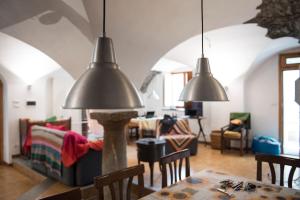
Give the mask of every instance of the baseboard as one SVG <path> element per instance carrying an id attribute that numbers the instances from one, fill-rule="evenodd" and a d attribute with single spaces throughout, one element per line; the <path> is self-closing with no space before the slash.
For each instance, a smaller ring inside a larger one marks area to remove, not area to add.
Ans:
<path id="1" fill-rule="evenodd" d="M 0 161 L 0 165 L 11 166 L 12 166 L 12 163 L 8 163 L 4 161 Z"/>

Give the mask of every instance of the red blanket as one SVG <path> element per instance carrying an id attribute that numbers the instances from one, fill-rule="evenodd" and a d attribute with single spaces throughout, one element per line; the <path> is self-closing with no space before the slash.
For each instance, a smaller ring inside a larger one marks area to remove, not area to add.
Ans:
<path id="1" fill-rule="evenodd" d="M 72 131 L 68 131 L 64 136 L 64 141 L 62 149 L 62 161 L 64 165 L 64 166 L 68 167 L 75 163 L 77 160 L 88 152 L 89 148 L 99 151 L 102 150 L 103 145 L 103 141 L 99 140 L 95 141 L 89 141 L 83 136 L 77 133 Z"/>

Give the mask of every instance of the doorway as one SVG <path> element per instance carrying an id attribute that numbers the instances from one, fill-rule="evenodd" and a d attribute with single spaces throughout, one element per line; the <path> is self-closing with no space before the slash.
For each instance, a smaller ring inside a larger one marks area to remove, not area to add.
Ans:
<path id="1" fill-rule="evenodd" d="M 279 112 L 279 123 L 280 133 L 279 135 L 283 145 L 282 146 L 284 154 L 299 155 L 300 139 L 299 137 L 300 133 L 300 112 L 299 105 L 295 101 L 295 82 L 300 76 L 300 72 L 299 68 L 300 64 L 300 53 L 291 53 L 285 54 L 280 55 L 279 86 L 279 103 L 280 107 Z"/>

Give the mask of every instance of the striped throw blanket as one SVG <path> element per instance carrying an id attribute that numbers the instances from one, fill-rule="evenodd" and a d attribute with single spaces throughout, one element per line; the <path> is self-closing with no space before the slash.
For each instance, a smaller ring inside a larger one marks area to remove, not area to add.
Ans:
<path id="1" fill-rule="evenodd" d="M 162 134 L 160 132 L 162 124 L 160 123 L 157 125 L 159 126 L 157 130 L 158 131 L 158 135 L 159 137 L 164 139 L 171 144 L 175 151 L 179 151 L 184 149 L 187 148 L 192 141 L 196 136 L 191 130 L 189 126 L 188 121 L 187 119 L 179 119 L 181 120 L 177 120 L 175 124 L 173 124 L 173 126 L 168 133 Z"/>
<path id="2" fill-rule="evenodd" d="M 44 165 L 47 168 L 53 173 L 58 174 L 56 175 L 61 176 L 61 151 L 63 143 L 63 140 L 65 132 L 64 131 L 54 130 L 50 130 L 44 127 L 38 126 L 33 126 L 32 129 L 31 133 L 32 137 L 31 154 L 31 159 L 33 163 Z"/>

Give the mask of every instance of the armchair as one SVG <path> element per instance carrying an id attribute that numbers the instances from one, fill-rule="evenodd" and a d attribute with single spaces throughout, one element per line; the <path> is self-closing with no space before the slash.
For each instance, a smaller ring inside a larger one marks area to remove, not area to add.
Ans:
<path id="1" fill-rule="evenodd" d="M 223 153 L 225 148 L 226 148 L 226 141 L 235 140 L 240 142 L 240 155 L 243 156 L 244 150 L 243 144 L 245 139 L 246 145 L 246 154 L 248 151 L 248 143 L 249 131 L 251 128 L 251 117 L 250 113 L 243 113 L 233 112 L 235 113 L 230 113 L 230 123 L 227 125 L 221 128 L 221 153 Z M 231 142 L 227 143 L 230 148 L 230 143 Z"/>

